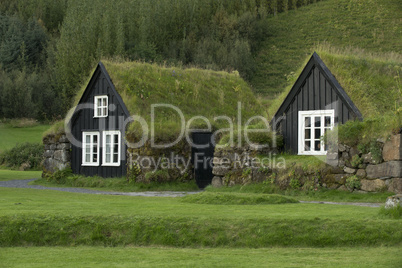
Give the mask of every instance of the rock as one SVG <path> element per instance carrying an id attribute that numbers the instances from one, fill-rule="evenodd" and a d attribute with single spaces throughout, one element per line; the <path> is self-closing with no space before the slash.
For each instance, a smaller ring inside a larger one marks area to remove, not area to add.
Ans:
<path id="1" fill-rule="evenodd" d="M 373 161 L 372 156 L 370 151 L 368 154 L 364 154 L 362 155 L 363 163 L 369 164 L 373 163 Z"/>
<path id="2" fill-rule="evenodd" d="M 336 166 L 332 166 L 328 171 L 329 173 L 336 174 L 344 174 L 344 172 L 342 168 Z"/>
<path id="3" fill-rule="evenodd" d="M 349 158 L 349 153 L 345 151 L 346 152 L 342 152 L 342 158 L 345 160 Z"/>
<path id="4" fill-rule="evenodd" d="M 68 163 L 63 163 L 52 158 L 48 158 L 43 161 L 43 166 L 44 172 L 48 172 L 52 173 L 58 170 L 62 170 L 70 166 L 70 164 Z"/>
<path id="5" fill-rule="evenodd" d="M 388 190 L 389 192 L 393 192 L 399 194 L 401 194 L 402 192 L 402 178 L 393 178 L 390 182 L 388 186 Z"/>
<path id="6" fill-rule="evenodd" d="M 402 195 L 400 194 L 392 196 L 391 196 L 387 198 L 385 205 L 385 208 L 388 209 L 396 207 L 401 205 Z"/>
<path id="7" fill-rule="evenodd" d="M 388 161 L 390 162 L 386 162 L 376 165 L 368 165 L 366 169 L 367 175 L 368 178 L 372 178 L 389 177 L 398 178 L 402 177 L 402 161 Z"/>
<path id="8" fill-rule="evenodd" d="M 362 181 L 361 179 L 361 190 L 369 192 L 373 192 L 377 191 L 382 190 L 386 187 L 385 181 L 383 180 L 378 179 L 372 180 L 363 179 Z"/>
<path id="9" fill-rule="evenodd" d="M 333 160 L 327 159 L 326 162 L 326 164 L 332 166 L 333 167 L 337 167 L 339 163 L 339 161 L 337 160 Z"/>
<path id="10" fill-rule="evenodd" d="M 341 185 L 345 184 L 346 180 L 349 176 L 348 174 L 335 174 L 334 177 L 335 182 L 339 184 L 343 184 Z"/>
<path id="11" fill-rule="evenodd" d="M 361 178 L 367 177 L 366 176 L 366 171 L 363 169 L 358 169 L 356 173 L 356 177 L 357 176 Z"/>
<path id="12" fill-rule="evenodd" d="M 222 187 L 223 186 L 222 182 L 222 178 L 217 176 L 214 176 L 212 180 L 211 185 L 216 188 Z"/>
<path id="13" fill-rule="evenodd" d="M 356 169 L 348 167 L 345 166 L 343 170 L 345 171 L 343 172 L 350 174 L 354 174 L 356 171 Z"/>
<path id="14" fill-rule="evenodd" d="M 227 172 L 228 174 L 229 168 L 220 166 L 216 166 L 214 167 L 213 168 L 212 173 L 215 175 L 220 176 L 224 176 Z"/>
<path id="15" fill-rule="evenodd" d="M 64 163 L 68 162 L 70 160 L 70 156 L 69 152 L 67 152 L 63 150 L 56 150 L 54 153 L 54 159 L 57 160 L 58 160 Z"/>
<path id="16" fill-rule="evenodd" d="M 343 168 L 345 165 L 345 161 L 343 160 L 339 160 L 338 162 L 338 166 Z"/>
<path id="17" fill-rule="evenodd" d="M 19 169 L 20 171 L 24 171 L 30 169 L 31 167 L 30 163 L 26 162 L 24 163 L 22 163 Z"/>
<path id="18" fill-rule="evenodd" d="M 382 154 L 383 156 L 384 161 L 402 160 L 402 134 L 397 134 L 399 135 L 392 135 L 389 141 L 386 141 L 384 145 Z"/>
<path id="19" fill-rule="evenodd" d="M 46 158 L 52 157 L 54 153 L 54 151 L 52 150 L 45 150 L 44 155 L 42 155 Z"/>
<path id="20" fill-rule="evenodd" d="M 57 143 L 56 149 L 59 150 L 69 150 L 71 147 L 70 143 L 59 143 L 58 145 Z"/>
<path id="21" fill-rule="evenodd" d="M 338 149 L 340 152 L 344 152 L 346 149 L 346 147 L 342 144 L 338 144 Z"/>
<path id="22" fill-rule="evenodd" d="M 55 150 L 56 148 L 56 143 L 55 145 L 54 143 L 50 145 L 50 150 Z"/>
<path id="23" fill-rule="evenodd" d="M 65 136 L 67 135 L 62 135 L 59 139 L 58 141 L 61 143 L 69 143 L 69 141 L 67 137 Z"/>
<path id="24" fill-rule="evenodd" d="M 356 147 L 352 147 L 349 151 L 350 157 L 353 158 L 354 156 L 359 154 L 359 152 L 357 148 Z"/>
<path id="25" fill-rule="evenodd" d="M 338 159 L 338 153 L 327 153 L 327 158 L 325 159 L 330 160 L 334 160 Z"/>
<path id="26" fill-rule="evenodd" d="M 336 190 L 341 191 L 349 191 L 348 188 L 344 185 L 342 185 Z"/>

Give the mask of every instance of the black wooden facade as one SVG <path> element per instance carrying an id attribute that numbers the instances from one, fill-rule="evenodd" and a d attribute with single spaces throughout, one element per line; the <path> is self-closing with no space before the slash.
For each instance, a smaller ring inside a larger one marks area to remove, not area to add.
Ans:
<path id="1" fill-rule="evenodd" d="M 334 109 L 335 113 L 335 124 L 342 124 L 351 119 L 363 119 L 360 112 L 330 71 L 315 52 L 310 59 L 272 120 L 271 125 L 284 136 L 284 150 L 293 154 L 298 152 L 298 117 L 299 111 L 327 110 Z"/>
<path id="2" fill-rule="evenodd" d="M 103 177 L 118 177 L 123 176 L 127 173 L 126 158 L 126 145 L 124 141 L 125 133 L 125 127 L 124 122 L 130 115 L 122 99 L 116 90 L 103 64 L 100 62 L 88 84 L 70 121 L 71 133 L 78 142 L 82 143 L 82 133 L 85 131 L 99 131 L 99 134 L 106 130 L 119 130 L 121 133 L 120 166 L 102 166 L 102 152 L 97 156 L 100 158 L 98 166 L 82 166 L 82 146 L 77 144 L 72 143 L 71 167 L 74 173 L 89 176 L 97 175 Z M 108 96 L 108 103 L 109 109 L 107 117 L 100 118 L 94 117 L 94 109 L 89 107 L 79 107 L 82 105 L 87 105 L 93 107 L 95 96 L 104 95 Z M 99 147 L 102 143 L 102 133 L 99 136 Z"/>

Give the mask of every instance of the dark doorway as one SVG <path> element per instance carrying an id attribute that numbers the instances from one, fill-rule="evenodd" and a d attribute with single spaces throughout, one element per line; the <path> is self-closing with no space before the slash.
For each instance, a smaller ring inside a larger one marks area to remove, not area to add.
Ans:
<path id="1" fill-rule="evenodd" d="M 212 165 L 212 161 L 214 153 L 214 146 L 211 140 L 212 136 L 212 132 L 192 132 L 192 138 L 194 145 L 192 149 L 192 161 L 194 168 L 194 176 L 197 184 L 199 188 L 203 189 L 204 188 L 211 183 L 213 177 L 212 170 L 213 166 Z"/>

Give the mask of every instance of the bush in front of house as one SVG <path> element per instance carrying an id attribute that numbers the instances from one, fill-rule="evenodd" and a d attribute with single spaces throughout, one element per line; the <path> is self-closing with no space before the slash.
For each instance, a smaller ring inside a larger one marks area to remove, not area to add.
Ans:
<path id="1" fill-rule="evenodd" d="M 4 165 L 9 168 L 17 169 L 19 168 L 23 170 L 32 169 L 36 170 L 40 169 L 43 153 L 43 145 L 34 143 L 30 143 L 26 142 L 27 143 L 22 143 L 18 144 L 12 148 L 3 152 L 0 156 L 0 164 Z"/>

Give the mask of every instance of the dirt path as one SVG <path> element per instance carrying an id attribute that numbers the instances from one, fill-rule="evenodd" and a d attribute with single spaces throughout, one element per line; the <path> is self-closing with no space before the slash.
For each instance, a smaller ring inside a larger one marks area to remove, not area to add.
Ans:
<path id="1" fill-rule="evenodd" d="M 26 188 L 42 190 L 52 190 L 68 192 L 76 193 L 95 194 L 116 195 L 133 196 L 156 197 L 181 197 L 190 194 L 195 194 L 201 191 L 188 192 L 168 191 L 164 191 L 130 192 L 124 192 L 104 191 L 94 190 L 82 188 L 66 187 L 49 187 L 38 185 L 30 185 L 28 183 L 37 179 L 29 179 L 27 180 L 20 180 L 0 181 L 0 187 L 17 188 Z M 300 203 L 326 204 L 335 205 L 349 205 L 367 207 L 379 207 L 383 204 L 377 203 L 370 203 L 348 202 L 340 202 L 318 201 L 300 201 Z"/>

